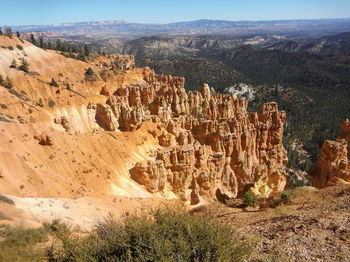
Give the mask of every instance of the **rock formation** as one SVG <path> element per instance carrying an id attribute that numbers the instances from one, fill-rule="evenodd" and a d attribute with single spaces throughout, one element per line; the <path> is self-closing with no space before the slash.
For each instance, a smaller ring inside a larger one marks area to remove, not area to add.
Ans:
<path id="1" fill-rule="evenodd" d="M 132 196 L 150 196 L 177 197 L 193 204 L 201 202 L 234 198 L 248 190 L 262 197 L 282 191 L 286 183 L 285 175 L 286 153 L 282 143 L 283 128 L 286 116 L 285 112 L 279 111 L 276 103 L 263 104 L 260 114 L 247 112 L 247 101 L 232 95 L 214 94 L 207 84 L 197 91 L 186 92 L 184 88 L 185 78 L 157 74 L 149 68 L 135 68 L 135 59 L 131 56 L 116 55 L 102 56 L 89 63 L 67 58 L 57 53 L 43 50 L 15 37 L 11 39 L 0 36 L 0 44 L 8 46 L 23 45 L 23 51 L 13 52 L 8 49 L 0 49 L 2 76 L 13 79 L 12 90 L 0 86 L 1 100 L 0 130 L 7 136 L 1 136 L 0 165 L 4 178 L 0 179 L 0 190 L 4 189 L 9 194 L 50 196 L 55 197 L 63 194 L 67 196 L 113 194 Z M 13 59 L 22 59 L 24 50 L 31 69 L 38 74 L 27 74 L 9 67 Z M 18 151 L 28 160 L 17 166 Z M 47 180 L 52 187 L 39 187 L 37 181 L 45 184 Z M 86 81 L 86 76 L 92 74 L 97 77 L 92 81 Z M 58 86 L 49 85 L 53 78 Z M 21 181 L 26 181 L 25 188 L 21 189 Z"/>
<path id="2" fill-rule="evenodd" d="M 286 153 L 282 143 L 283 127 L 286 115 L 283 111 L 279 111 L 276 103 L 268 103 L 263 105 L 261 113 L 248 113 L 246 100 L 223 94 L 212 95 L 209 86 L 205 84 L 199 91 L 186 92 L 184 88 L 184 78 L 161 75 L 156 75 L 153 70 L 143 69 L 143 82 L 138 85 L 122 86 L 109 96 L 106 102 L 114 116 L 110 114 L 96 112 L 97 116 L 104 115 L 101 126 L 106 130 L 116 130 L 111 128 L 117 126 L 112 119 L 118 119 L 120 130 L 131 131 L 136 129 L 145 121 L 151 121 L 161 124 L 161 131 L 157 137 L 159 144 L 158 150 L 153 160 L 137 163 L 135 167 L 131 169 L 131 177 L 139 183 L 145 186 L 148 191 L 166 194 L 171 191 L 184 200 L 191 200 L 193 204 L 201 199 L 217 199 L 222 200 L 236 197 L 238 193 L 250 188 L 258 195 L 267 197 L 270 193 L 283 191 L 286 181 L 285 177 Z"/>
<path id="3" fill-rule="evenodd" d="M 343 123 L 339 134 L 336 141 L 331 141 L 327 140 L 324 142 L 320 152 L 320 157 L 312 167 L 309 172 L 312 177 L 312 181 L 313 185 L 317 187 L 322 188 L 332 185 L 338 182 L 350 183 L 350 164 L 349 160 L 350 154 L 350 122 L 347 118 Z"/>

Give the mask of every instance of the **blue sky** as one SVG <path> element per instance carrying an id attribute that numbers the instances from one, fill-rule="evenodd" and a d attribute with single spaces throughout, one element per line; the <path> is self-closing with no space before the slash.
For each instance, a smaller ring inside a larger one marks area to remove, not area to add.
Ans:
<path id="1" fill-rule="evenodd" d="M 174 1 L 158 0 L 39 0 L 0 0 L 0 25 L 52 24 L 66 22 L 92 21 L 109 20 L 117 20 L 122 19 L 130 22 L 151 23 L 164 23 L 202 19 L 245 20 L 267 20 L 290 19 L 338 18 L 350 18 L 350 0 L 220 0 L 178 0 Z"/>

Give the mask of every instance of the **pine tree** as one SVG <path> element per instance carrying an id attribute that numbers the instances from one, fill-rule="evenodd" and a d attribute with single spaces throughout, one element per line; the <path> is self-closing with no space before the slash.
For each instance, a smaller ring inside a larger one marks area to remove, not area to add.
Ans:
<path id="1" fill-rule="evenodd" d="M 44 48 L 44 40 L 42 36 L 40 36 L 39 39 L 39 46 L 40 48 Z"/>
<path id="2" fill-rule="evenodd" d="M 20 37 L 21 36 L 19 31 L 18 32 L 17 30 L 16 35 L 19 39 Z"/>
<path id="3" fill-rule="evenodd" d="M 0 35 L 4 35 L 4 34 L 1 27 L 0 28 Z"/>
<path id="4" fill-rule="evenodd" d="M 13 32 L 12 33 L 12 28 L 10 27 L 5 27 L 4 30 L 4 35 L 8 36 L 8 37 L 12 38 Z"/>
<path id="5" fill-rule="evenodd" d="M 89 52 L 90 54 L 89 49 L 88 45 L 84 44 L 84 54 L 85 56 L 89 56 Z"/>
<path id="6" fill-rule="evenodd" d="M 35 34 L 30 34 L 30 41 L 33 45 L 37 45 L 36 39 L 34 35 Z"/>
<path id="7" fill-rule="evenodd" d="M 58 39 L 56 41 L 56 50 L 62 51 L 61 48 L 62 50 L 62 46 L 61 41 L 62 40 Z"/>

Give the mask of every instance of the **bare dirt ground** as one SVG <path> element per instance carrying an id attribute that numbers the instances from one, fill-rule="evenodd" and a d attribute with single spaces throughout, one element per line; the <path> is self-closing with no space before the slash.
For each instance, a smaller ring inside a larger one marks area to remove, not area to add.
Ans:
<path id="1" fill-rule="evenodd" d="M 258 250 L 267 255 L 277 254 L 284 261 L 296 262 L 309 261 L 325 262 L 332 261 L 350 261 L 350 185 L 341 185 L 320 190 L 310 187 L 298 188 L 294 190 L 292 199 L 287 203 L 281 203 L 275 208 L 249 209 L 234 208 L 218 204 L 209 207 L 199 208 L 193 211 L 213 213 L 215 218 L 223 223 L 227 223 L 233 226 L 242 236 L 242 238 L 252 241 L 256 246 Z"/>

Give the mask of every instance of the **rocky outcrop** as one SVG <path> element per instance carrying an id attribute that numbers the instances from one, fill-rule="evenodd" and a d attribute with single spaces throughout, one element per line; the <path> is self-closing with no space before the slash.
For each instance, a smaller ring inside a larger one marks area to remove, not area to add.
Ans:
<path id="1" fill-rule="evenodd" d="M 161 131 L 157 137 L 159 144 L 158 152 L 154 155 L 154 159 L 147 162 L 141 162 L 131 169 L 131 177 L 137 182 L 145 186 L 148 191 L 166 194 L 171 191 L 184 200 L 188 200 L 195 204 L 202 199 L 217 199 L 222 200 L 236 197 L 239 193 L 250 188 L 256 195 L 267 196 L 274 192 L 281 192 L 286 184 L 285 173 L 285 166 L 287 161 L 286 152 L 282 144 L 282 136 L 286 115 L 284 111 L 279 111 L 276 103 L 264 104 L 260 113 L 247 113 L 247 101 L 231 95 L 216 94 L 212 95 L 209 86 L 205 84 L 199 91 L 186 92 L 184 88 L 184 78 L 161 75 L 156 75 L 153 70 L 144 69 L 143 74 L 143 82 L 138 85 L 121 86 L 107 100 L 109 112 L 100 126 L 107 130 L 111 130 L 110 126 L 115 126 L 113 118 L 117 119 L 120 130 L 131 131 L 137 129 L 145 120 L 160 123 Z M 95 112 L 102 120 L 101 113 Z"/>
<path id="2" fill-rule="evenodd" d="M 339 134 L 336 141 L 331 141 L 327 140 L 324 142 L 320 152 L 320 156 L 309 172 L 312 178 L 312 184 L 319 188 L 323 188 L 332 185 L 336 184 L 338 182 L 346 183 L 350 183 L 350 164 L 349 160 L 350 154 L 350 122 L 347 118 L 343 123 Z"/>

